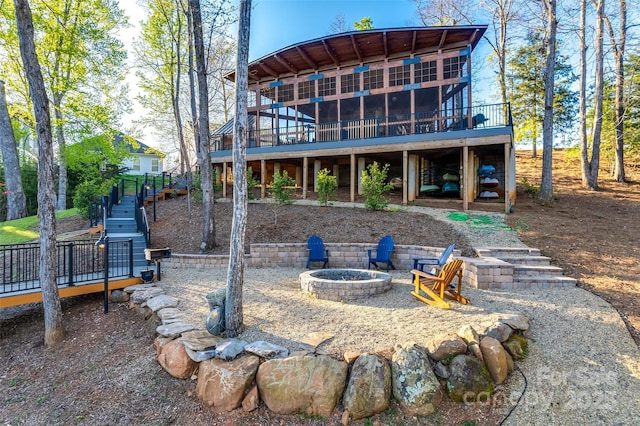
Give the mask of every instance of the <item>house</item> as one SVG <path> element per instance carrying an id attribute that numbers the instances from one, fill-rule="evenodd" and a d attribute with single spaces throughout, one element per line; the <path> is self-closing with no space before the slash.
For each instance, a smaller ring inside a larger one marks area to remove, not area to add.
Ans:
<path id="1" fill-rule="evenodd" d="M 133 138 L 127 137 L 123 133 L 118 133 L 113 140 L 114 145 L 122 145 L 133 155 L 125 159 L 123 166 L 128 169 L 127 173 L 134 175 L 143 175 L 147 174 L 156 175 L 160 175 L 164 172 L 163 165 L 163 161 L 166 155 L 158 150 L 138 141 Z"/>
<path id="2" fill-rule="evenodd" d="M 249 63 L 249 122 L 247 162 L 260 179 L 263 192 L 275 172 L 286 170 L 301 188 L 303 199 L 315 186 L 315 178 L 320 170 L 327 168 L 337 177 L 339 186 L 349 188 L 352 202 L 361 191 L 358 176 L 373 162 L 390 165 L 390 178 L 402 191 L 404 205 L 421 198 L 436 204 L 440 199 L 455 200 L 465 211 L 479 202 L 497 204 L 498 210 L 508 211 L 515 198 L 515 162 L 512 121 L 509 104 L 474 105 L 472 101 L 472 52 L 487 29 L 487 25 L 395 28 L 348 32 L 324 37 L 292 45 Z M 227 184 L 232 168 L 233 121 L 214 132 L 211 160 L 222 180 L 223 196 L 227 196 Z M 236 75 L 233 71 L 226 77 L 233 81 Z"/>

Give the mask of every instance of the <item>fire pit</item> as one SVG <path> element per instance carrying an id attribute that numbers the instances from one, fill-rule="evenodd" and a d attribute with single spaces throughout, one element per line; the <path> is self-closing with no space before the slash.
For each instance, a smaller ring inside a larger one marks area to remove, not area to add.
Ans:
<path id="1" fill-rule="evenodd" d="M 386 292 L 391 288 L 391 276 L 383 272 L 357 269 L 325 269 L 321 270 L 308 271 L 301 273 L 299 277 L 302 291 L 316 298 L 325 300 L 342 301 L 355 300 Z"/>

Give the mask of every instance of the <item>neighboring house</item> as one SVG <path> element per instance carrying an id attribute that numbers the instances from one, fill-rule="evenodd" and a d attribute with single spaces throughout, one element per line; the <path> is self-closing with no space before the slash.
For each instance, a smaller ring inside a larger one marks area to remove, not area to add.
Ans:
<path id="1" fill-rule="evenodd" d="M 122 165 L 127 168 L 129 174 L 136 175 L 144 175 L 145 173 L 155 175 L 160 175 L 164 172 L 163 165 L 163 161 L 166 155 L 163 153 L 136 140 L 126 141 L 123 134 L 119 134 L 114 137 L 114 144 L 124 145 L 128 151 L 134 156 L 127 158 Z"/>
<path id="2" fill-rule="evenodd" d="M 317 173 L 325 167 L 337 176 L 339 186 L 349 187 L 352 201 L 361 190 L 358 177 L 370 163 L 390 164 L 392 183 L 403 191 L 403 203 L 408 204 L 417 198 L 458 200 L 465 211 L 474 202 L 496 203 L 507 212 L 515 198 L 515 159 L 510 104 L 472 105 L 471 54 L 487 28 L 486 24 L 469 26 L 397 28 L 357 31 L 328 36 L 290 46 L 249 63 L 249 122 L 247 162 L 260 179 L 263 191 L 275 172 L 287 170 L 301 188 L 303 197 L 314 187 Z M 228 176 L 233 163 L 232 150 L 232 121 L 213 133 L 212 163 L 217 170 Z M 227 177 L 223 181 L 223 196 L 227 196 Z M 234 81 L 235 72 L 226 77 Z"/>

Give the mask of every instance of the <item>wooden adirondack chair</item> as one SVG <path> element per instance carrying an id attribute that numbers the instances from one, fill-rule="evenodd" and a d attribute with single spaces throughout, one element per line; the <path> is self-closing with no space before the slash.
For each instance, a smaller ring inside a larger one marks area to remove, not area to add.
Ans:
<path id="1" fill-rule="evenodd" d="M 318 235 L 313 235 L 309 237 L 307 244 L 308 254 L 307 269 L 309 269 L 312 262 L 323 262 L 323 269 L 327 266 L 329 258 L 329 254 L 328 250 L 324 248 L 324 244 L 322 239 Z"/>
<path id="2" fill-rule="evenodd" d="M 444 299 L 455 300 L 463 304 L 468 304 L 469 300 L 465 298 L 461 295 L 462 285 L 462 267 L 463 261 L 458 259 L 446 263 L 437 276 L 433 276 L 422 271 L 413 269 L 411 272 L 414 276 L 415 289 L 411 293 L 413 296 L 427 304 L 447 309 L 451 306 Z M 451 284 L 453 280 L 457 275 L 458 281 L 457 288 Z"/>
<path id="3" fill-rule="evenodd" d="M 375 256 L 372 255 L 372 249 L 367 250 L 368 258 L 369 258 L 368 269 L 370 269 L 372 263 L 377 269 L 378 267 L 377 262 L 386 263 L 386 271 L 388 272 L 390 268 L 394 270 L 396 269 L 391 260 L 391 256 L 393 251 L 394 245 L 394 239 L 389 234 L 379 240 Z"/>

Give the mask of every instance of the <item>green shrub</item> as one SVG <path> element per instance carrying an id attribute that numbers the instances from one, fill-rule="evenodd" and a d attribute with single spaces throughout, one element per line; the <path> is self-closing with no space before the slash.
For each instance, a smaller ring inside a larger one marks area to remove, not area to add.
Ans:
<path id="1" fill-rule="evenodd" d="M 273 203 L 274 219 L 274 223 L 277 224 L 277 211 L 281 206 L 293 203 L 291 196 L 294 190 L 295 181 L 289 176 L 286 170 L 281 173 L 274 173 L 272 182 L 270 186 L 270 192 L 275 202 Z"/>
<path id="2" fill-rule="evenodd" d="M 367 169 L 362 172 L 361 179 L 361 183 L 363 187 L 363 193 L 365 197 L 365 208 L 372 210 L 383 210 L 388 206 L 389 202 L 382 194 L 389 191 L 393 188 L 390 184 L 386 183 L 387 175 L 390 165 L 388 164 L 381 168 L 377 162 L 374 162 L 367 167 Z"/>
<path id="3" fill-rule="evenodd" d="M 524 193 L 529 196 L 533 198 L 537 198 L 540 190 L 540 186 L 529 183 L 529 182 L 526 177 L 523 177 L 521 181 L 522 185 L 524 188 Z"/>
<path id="4" fill-rule="evenodd" d="M 255 188 L 260 184 L 260 181 L 255 178 L 254 175 L 253 170 L 250 166 L 247 170 L 247 175 L 246 179 L 247 187 L 247 193 L 248 199 L 253 200 L 257 198 L 254 193 Z"/>
<path id="5" fill-rule="evenodd" d="M 111 189 L 114 183 L 110 180 L 102 182 L 95 180 L 90 180 L 79 184 L 76 188 L 74 199 L 73 198 L 74 207 L 83 218 L 88 219 L 89 217 L 89 209 L 91 202 L 100 201 L 102 195 L 110 195 Z"/>
<path id="6" fill-rule="evenodd" d="M 336 176 L 331 175 L 328 169 L 325 168 L 319 171 L 317 178 L 318 200 L 320 204 L 326 206 L 336 192 L 338 187 L 337 180 Z"/>

